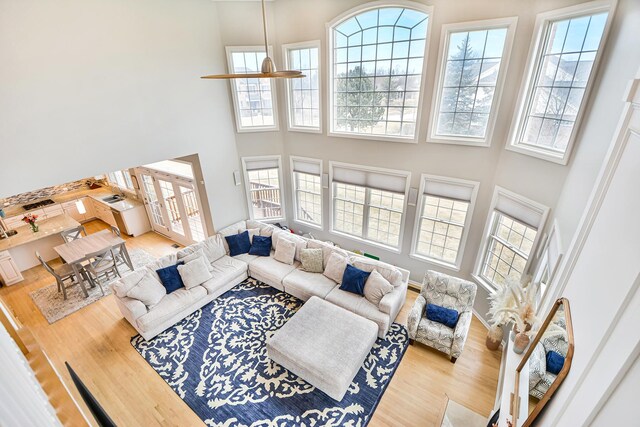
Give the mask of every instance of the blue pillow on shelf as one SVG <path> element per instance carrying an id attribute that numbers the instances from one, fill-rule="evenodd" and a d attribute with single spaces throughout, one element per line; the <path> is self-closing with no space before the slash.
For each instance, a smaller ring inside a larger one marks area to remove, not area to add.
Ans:
<path id="1" fill-rule="evenodd" d="M 224 236 L 228 244 L 230 252 L 230 256 L 234 256 L 242 254 L 248 253 L 251 247 L 251 243 L 248 231 L 245 231 L 236 235 Z"/>
<path id="2" fill-rule="evenodd" d="M 558 375 L 562 368 L 564 364 L 565 358 L 560 354 L 554 351 L 550 351 L 546 353 L 546 370 L 554 375 Z"/>
<path id="3" fill-rule="evenodd" d="M 178 271 L 177 267 L 185 262 L 181 261 L 175 265 L 156 270 L 156 272 L 160 278 L 162 284 L 166 289 L 166 293 L 169 294 L 176 290 L 184 287 L 183 281 Z"/>
<path id="4" fill-rule="evenodd" d="M 364 296 L 364 287 L 370 273 L 359 269 L 349 264 L 347 264 L 344 272 L 340 289 L 349 292 Z"/>
<path id="5" fill-rule="evenodd" d="M 427 304 L 426 311 L 426 316 L 428 320 L 439 323 L 443 324 L 453 329 L 456 327 L 459 318 L 459 314 L 456 310 L 443 307 L 439 306 L 435 304 Z"/>
<path id="6" fill-rule="evenodd" d="M 272 236 L 259 236 L 255 235 L 249 251 L 248 253 L 251 255 L 264 256 L 269 256 L 270 254 L 272 243 Z"/>

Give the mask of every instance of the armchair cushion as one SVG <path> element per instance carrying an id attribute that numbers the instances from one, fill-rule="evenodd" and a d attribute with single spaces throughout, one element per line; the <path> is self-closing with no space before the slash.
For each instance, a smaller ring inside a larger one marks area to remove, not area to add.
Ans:
<path id="1" fill-rule="evenodd" d="M 439 306 L 435 304 L 427 304 L 426 311 L 426 317 L 430 320 L 439 323 L 443 324 L 451 328 L 455 328 L 458 321 L 459 314 L 456 310 L 443 307 Z"/>

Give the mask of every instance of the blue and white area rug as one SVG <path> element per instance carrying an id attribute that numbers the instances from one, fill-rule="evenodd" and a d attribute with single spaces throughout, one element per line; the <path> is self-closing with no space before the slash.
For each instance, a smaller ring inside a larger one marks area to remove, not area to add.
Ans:
<path id="1" fill-rule="evenodd" d="M 132 338 L 131 343 L 155 370 L 207 425 L 212 426 L 354 426 L 366 426 L 401 360 L 408 345 L 408 335 L 405 327 L 394 323 L 385 339 L 378 339 L 341 402 L 337 402 L 305 381 L 269 359 L 266 352 L 266 340 L 295 314 L 303 304 L 301 300 L 253 279 L 248 279 L 153 339 L 146 341 L 139 335 Z"/>

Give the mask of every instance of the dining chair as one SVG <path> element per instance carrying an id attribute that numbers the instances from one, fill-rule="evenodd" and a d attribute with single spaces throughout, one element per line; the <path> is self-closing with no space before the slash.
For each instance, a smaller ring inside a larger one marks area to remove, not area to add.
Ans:
<path id="1" fill-rule="evenodd" d="M 89 263 L 83 268 L 87 272 L 87 276 L 92 286 L 98 285 L 104 296 L 104 289 L 102 285 L 102 280 L 109 280 L 112 273 L 114 277 L 122 277 L 117 266 L 112 248 L 108 248 L 103 250 L 91 253 L 86 255 L 85 259 L 89 260 Z"/>
<path id="2" fill-rule="evenodd" d="M 111 226 L 111 229 L 112 233 L 118 237 L 121 237 L 121 233 L 120 229 L 116 226 Z"/>
<path id="3" fill-rule="evenodd" d="M 72 286 L 79 284 L 84 288 L 81 280 L 77 280 L 70 264 L 65 264 L 55 269 L 48 264 L 41 256 L 39 252 L 35 251 L 36 256 L 44 268 L 56 279 L 58 291 L 63 293 L 63 299 L 67 300 L 67 289 Z M 71 285 L 67 285 L 66 281 L 71 281 Z M 79 274 L 84 275 L 83 270 Z"/>
<path id="4" fill-rule="evenodd" d="M 117 265 L 126 265 L 132 272 L 134 269 L 132 263 L 128 256 L 125 246 L 124 242 L 117 245 L 112 248 Z M 111 230 L 114 235 L 121 238 L 121 232 L 119 228 L 115 226 L 111 226 Z"/>
<path id="5" fill-rule="evenodd" d="M 87 236 L 87 234 L 84 225 L 77 226 L 79 227 L 66 230 L 61 232 L 60 234 L 66 243 L 68 243 L 81 238 Z"/>

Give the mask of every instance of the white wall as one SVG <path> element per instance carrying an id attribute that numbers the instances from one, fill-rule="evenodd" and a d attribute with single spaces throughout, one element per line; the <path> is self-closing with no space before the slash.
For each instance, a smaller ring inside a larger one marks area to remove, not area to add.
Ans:
<path id="1" fill-rule="evenodd" d="M 286 111 L 283 82 L 278 82 L 278 96 L 281 128 L 280 132 L 237 134 L 238 148 L 241 155 L 284 154 L 284 165 L 288 170 L 288 154 L 324 159 L 324 172 L 328 174 L 328 161 L 332 160 L 411 171 L 411 187 L 418 188 L 420 174 L 425 173 L 475 180 L 481 183 L 461 270 L 457 272 L 409 257 L 416 207 L 409 207 L 406 216 L 402 254 L 396 254 L 329 233 L 329 190 L 325 189 L 324 200 L 325 229 L 320 232 L 289 221 L 291 228 L 312 232 L 319 238 L 330 239 L 347 248 L 364 250 L 410 270 L 412 280 L 421 281 L 426 269 L 434 269 L 468 278 L 473 270 L 494 186 L 498 184 L 554 209 L 560 196 L 564 182 L 572 166 L 564 166 L 504 150 L 520 84 L 523 76 L 536 14 L 582 2 L 578 0 L 530 0 L 514 2 L 509 0 L 434 0 L 427 3 L 435 7 L 430 25 L 430 43 L 424 97 L 422 101 L 422 118 L 418 144 L 412 144 L 372 141 L 286 131 Z M 518 16 L 517 29 L 491 148 L 483 148 L 425 143 L 433 89 L 442 24 L 511 16 Z M 320 39 L 322 44 L 321 75 L 323 86 L 327 88 L 326 39 L 326 23 L 350 8 L 367 2 L 360 0 L 280 0 L 268 4 L 271 42 L 277 64 L 282 64 L 281 44 Z M 226 45 L 260 44 L 259 7 L 253 2 L 222 2 L 220 7 L 222 41 Z M 480 316 L 487 312 L 487 291 L 479 286 L 475 307 Z M 566 220 L 577 222 L 587 199 L 579 208 L 566 212 Z M 589 161 L 599 166 L 606 152 L 599 149 L 589 156 Z M 602 89 L 619 98 L 622 90 L 616 82 Z M 615 121 L 609 120 L 601 126 L 600 133 L 612 135 Z M 322 95 L 325 134 L 328 126 L 326 113 L 327 97 L 326 89 Z M 293 218 L 290 188 L 286 192 L 289 219 Z M 620 46 L 616 50 L 630 48 L 631 40 L 618 40 Z M 234 25 L 241 16 L 248 25 Z M 577 141 L 575 152 L 583 150 L 582 143 Z M 612 63 L 601 68 L 613 68 L 618 65 Z M 588 114 L 585 123 L 592 121 Z M 287 170 L 284 177 L 290 178 Z"/>
<path id="2" fill-rule="evenodd" d="M 208 0 L 61 0 L 57 1 L 5 0 L 0 3 L 0 151 L 2 162 L 0 170 L 0 197 L 19 193 L 109 171 L 195 153 L 199 154 L 215 226 L 222 227 L 247 214 L 241 188 L 234 185 L 232 173 L 239 165 L 229 101 L 225 83 L 201 80 L 199 76 L 224 70 L 226 63 L 220 41 L 216 5 Z"/>

